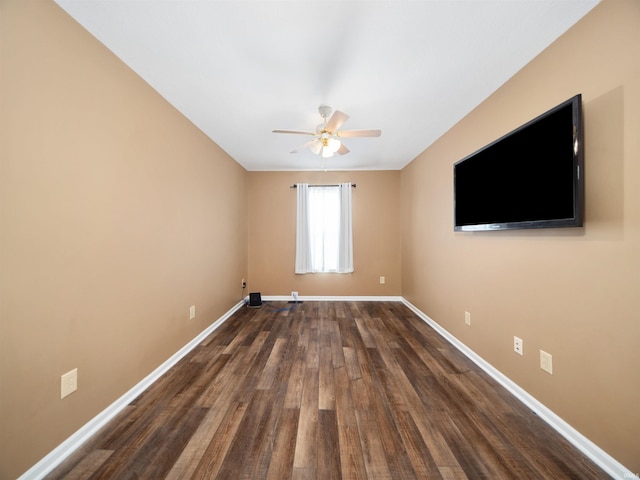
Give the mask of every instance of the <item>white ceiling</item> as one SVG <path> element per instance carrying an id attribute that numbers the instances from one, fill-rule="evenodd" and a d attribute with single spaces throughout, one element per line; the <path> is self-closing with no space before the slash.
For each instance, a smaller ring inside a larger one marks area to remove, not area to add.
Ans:
<path id="1" fill-rule="evenodd" d="M 594 7 L 599 0 L 424 0 L 362 1 L 168 0 L 55 0 L 58 4 L 247 170 L 313 170 L 321 167 L 321 158 L 308 151 L 295 154 L 288 153 L 305 142 L 307 137 L 271 133 L 273 129 L 312 130 L 322 121 L 317 108 L 324 103 L 351 116 L 341 129 L 382 129 L 380 138 L 353 138 L 343 141 L 352 152 L 325 160 L 327 170 L 368 170 L 401 169 Z"/>

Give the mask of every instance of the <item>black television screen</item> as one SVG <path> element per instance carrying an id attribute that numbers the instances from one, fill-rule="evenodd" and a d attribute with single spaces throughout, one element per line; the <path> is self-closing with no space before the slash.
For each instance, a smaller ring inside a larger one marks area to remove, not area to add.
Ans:
<path id="1" fill-rule="evenodd" d="M 577 95 L 454 164 L 454 231 L 467 231 L 562 227 L 581 227 L 583 223 L 583 141 L 581 95 Z"/>

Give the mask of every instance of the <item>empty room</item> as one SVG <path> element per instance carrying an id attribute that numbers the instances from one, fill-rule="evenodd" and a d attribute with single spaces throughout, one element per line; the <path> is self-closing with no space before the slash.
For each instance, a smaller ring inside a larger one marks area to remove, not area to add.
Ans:
<path id="1" fill-rule="evenodd" d="M 0 0 L 0 479 L 144 478 L 315 479 L 637 478 L 640 474 L 640 315 L 633 303 L 640 292 L 640 8 L 638 0 L 400 1 L 274 1 Z"/>

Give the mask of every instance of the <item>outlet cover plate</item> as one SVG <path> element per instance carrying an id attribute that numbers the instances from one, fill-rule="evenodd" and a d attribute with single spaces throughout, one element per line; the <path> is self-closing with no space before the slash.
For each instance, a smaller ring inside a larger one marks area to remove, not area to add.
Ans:
<path id="1" fill-rule="evenodd" d="M 514 352 L 522 356 L 523 354 L 523 341 L 520 337 L 514 336 Z"/>

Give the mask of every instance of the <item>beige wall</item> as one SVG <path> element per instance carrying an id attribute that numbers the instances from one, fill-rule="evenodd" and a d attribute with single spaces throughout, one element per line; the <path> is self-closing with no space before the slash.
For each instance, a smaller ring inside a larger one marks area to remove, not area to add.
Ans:
<path id="1" fill-rule="evenodd" d="M 400 262 L 400 221 L 399 217 L 400 193 L 400 171 L 349 171 L 340 172 L 248 172 L 249 210 L 249 278 L 248 291 L 258 291 L 264 295 L 289 295 L 293 291 L 298 291 L 300 296 L 312 295 L 331 296 L 337 295 L 360 296 L 401 295 Z M 357 185 L 353 192 L 354 274 L 316 274 L 294 275 L 295 242 L 296 191 L 289 186 L 303 182 L 314 184 L 334 184 L 340 182 L 351 182 Z M 385 285 L 379 284 L 380 275 L 385 277 Z"/>
<path id="2" fill-rule="evenodd" d="M 636 303 L 640 289 L 640 5 L 636 0 L 605 1 L 402 171 L 402 274 L 403 296 L 635 473 L 640 471 L 640 354 L 640 317 Z M 452 173 L 453 163 L 578 92 L 583 94 L 585 120 L 586 222 L 583 229 L 465 233 L 453 231 Z M 539 369 L 539 348 L 553 354 L 553 376 Z M 513 354 L 513 335 L 524 339 L 524 357 Z M 464 310 L 472 314 L 472 327 L 464 325 Z"/>
<path id="3" fill-rule="evenodd" d="M 235 304 L 240 296 L 240 278 L 248 278 L 248 290 L 283 296 L 296 289 L 302 295 L 403 295 L 631 470 L 640 472 L 639 355 L 640 321 L 632 303 L 640 288 L 640 135 L 640 27 L 640 3 L 634 0 L 606 1 L 401 172 L 246 172 L 50 1 L 0 1 L 2 70 L 0 74 L 0 275 L 0 478 L 13 478 L 25 471 Z M 586 225 L 584 229 L 477 233 L 452 232 L 452 163 L 578 92 L 583 94 L 586 123 Z M 294 276 L 295 193 L 288 185 L 302 181 L 314 183 L 354 182 L 355 274 Z M 77 366 L 80 390 L 60 401 L 59 375 Z M 539 371 L 537 351 L 541 348 L 554 354 L 554 376 Z M 525 356 L 517 357 L 512 351 L 512 335 L 523 337 Z M 186 311 L 195 303 L 198 317 L 190 322 Z M 464 326 L 464 310 L 472 312 L 472 327 Z"/>
<path id="4" fill-rule="evenodd" d="M 240 301 L 239 280 L 247 275 L 246 228 L 246 172 L 51 1 L 2 1 L 0 5 L 2 62 L 0 135 L 1 155 L 1 185 L 0 436 L 0 478 L 11 479 L 21 474 Z M 60 400 L 60 375 L 78 367 L 79 390 Z M 188 321 L 188 308 L 196 304 L 196 319 Z"/>

